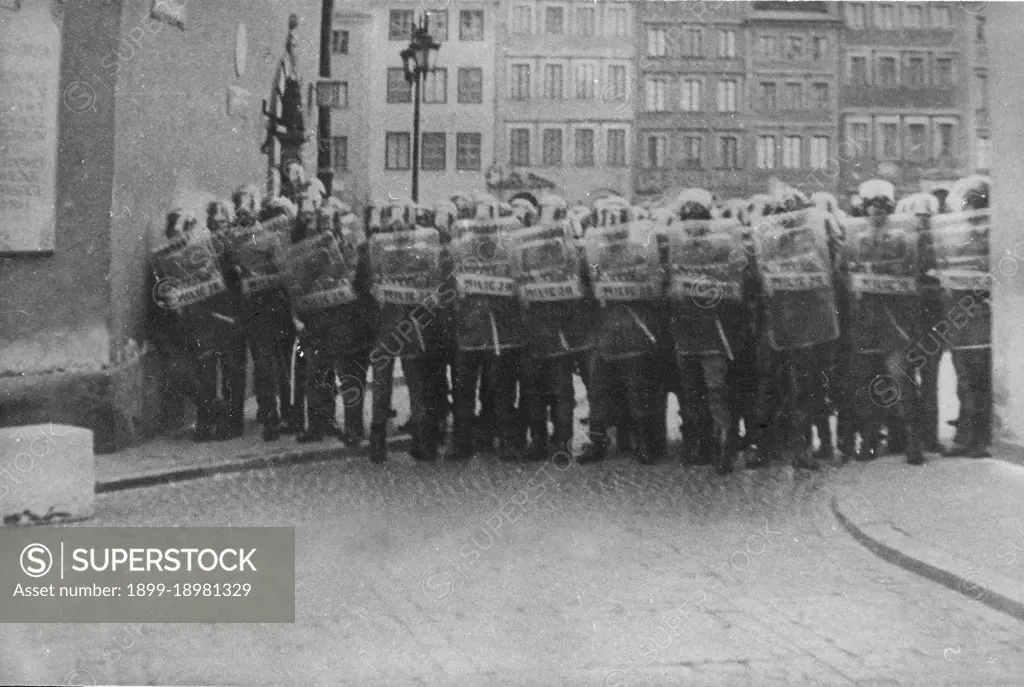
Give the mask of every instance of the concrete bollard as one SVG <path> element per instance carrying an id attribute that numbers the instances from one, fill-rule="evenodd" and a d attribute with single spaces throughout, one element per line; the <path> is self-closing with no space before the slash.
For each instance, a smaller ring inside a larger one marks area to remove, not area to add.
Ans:
<path id="1" fill-rule="evenodd" d="M 92 517 L 95 506 L 95 465 L 92 431 L 78 427 L 51 424 L 0 428 L 0 523 L 7 525 L 56 523 Z"/>

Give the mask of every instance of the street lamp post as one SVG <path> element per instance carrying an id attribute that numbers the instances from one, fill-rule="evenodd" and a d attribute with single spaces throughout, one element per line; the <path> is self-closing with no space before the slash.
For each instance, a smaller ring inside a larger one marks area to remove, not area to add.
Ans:
<path id="1" fill-rule="evenodd" d="M 411 194 L 413 202 L 418 202 L 419 151 L 420 143 L 420 117 L 421 81 L 426 73 L 433 71 L 440 46 L 429 34 L 427 26 L 427 18 L 424 14 L 418 23 L 413 24 L 410 45 L 400 53 L 407 82 L 413 85 L 413 99 L 414 105 L 412 155 L 412 183 Z"/>

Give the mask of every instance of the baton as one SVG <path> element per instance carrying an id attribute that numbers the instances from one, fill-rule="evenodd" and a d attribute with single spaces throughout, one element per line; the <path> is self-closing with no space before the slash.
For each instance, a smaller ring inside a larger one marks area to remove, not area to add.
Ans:
<path id="1" fill-rule="evenodd" d="M 652 344 L 657 344 L 657 340 L 639 316 L 628 306 L 626 306 L 626 310 L 630 313 L 634 320 L 643 331 Z"/>
<path id="2" fill-rule="evenodd" d="M 493 312 L 488 311 L 489 316 L 491 325 L 492 335 L 493 340 L 495 349 L 496 356 L 500 357 L 501 353 L 501 349 L 495 320 L 493 316 Z"/>
<path id="3" fill-rule="evenodd" d="M 717 330 L 729 361 L 734 361 L 734 357 L 730 346 L 719 317 L 717 315 L 715 321 Z"/>
<path id="4" fill-rule="evenodd" d="M 900 326 L 891 312 L 888 306 L 883 306 L 886 313 L 891 323 L 902 337 L 906 341 L 910 341 L 910 337 Z"/>
<path id="5" fill-rule="evenodd" d="M 569 344 L 562 330 L 559 328 L 559 334 L 562 346 L 565 350 L 569 350 L 570 348 Z"/>
<path id="6" fill-rule="evenodd" d="M 425 353 L 426 351 L 425 345 L 418 322 L 414 316 L 410 318 L 414 325 L 415 331 L 416 329 L 418 339 L 421 349 L 421 351 Z"/>
<path id="7" fill-rule="evenodd" d="M 294 407 L 295 401 L 295 381 L 297 357 L 299 342 L 298 335 L 294 339 L 292 349 L 290 375 L 290 405 Z"/>

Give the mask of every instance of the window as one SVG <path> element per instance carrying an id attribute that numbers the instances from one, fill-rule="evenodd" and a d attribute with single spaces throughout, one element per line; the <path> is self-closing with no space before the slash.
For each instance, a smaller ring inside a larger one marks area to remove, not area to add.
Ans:
<path id="1" fill-rule="evenodd" d="M 529 129 L 521 128 L 511 129 L 510 136 L 510 164 L 514 166 L 529 166 L 530 162 L 530 133 Z"/>
<path id="2" fill-rule="evenodd" d="M 908 5 L 904 7 L 904 27 L 912 29 L 919 29 L 923 27 L 923 9 L 921 6 L 913 5 Z"/>
<path id="3" fill-rule="evenodd" d="M 850 123 L 848 131 L 848 143 L 852 148 L 852 154 L 855 156 L 864 156 L 869 154 L 871 142 L 868 123 Z"/>
<path id="4" fill-rule="evenodd" d="M 545 166 L 557 167 L 562 165 L 562 150 L 563 142 L 561 129 L 544 129 L 543 136 L 542 164 Z"/>
<path id="5" fill-rule="evenodd" d="M 668 55 L 667 48 L 667 31 L 663 28 L 649 28 L 647 32 L 647 55 L 651 57 L 665 57 Z"/>
<path id="6" fill-rule="evenodd" d="M 406 81 L 403 68 L 389 68 L 387 71 L 387 103 L 412 103 L 412 91 L 411 84 Z"/>
<path id="7" fill-rule="evenodd" d="M 513 8 L 512 29 L 513 33 L 519 35 L 527 35 L 532 34 L 532 7 L 528 5 L 518 5 Z"/>
<path id="8" fill-rule="evenodd" d="M 846 17 L 847 23 L 851 28 L 858 29 L 863 29 L 865 26 L 865 5 L 860 3 L 852 3 L 846 6 Z"/>
<path id="9" fill-rule="evenodd" d="M 802 167 L 802 154 L 801 147 L 802 139 L 798 136 L 787 136 L 783 139 L 782 162 L 782 167 L 786 169 L 798 169 Z"/>
<path id="10" fill-rule="evenodd" d="M 447 69 L 443 68 L 438 68 L 429 72 L 424 75 L 423 86 L 423 103 L 428 104 L 443 104 L 447 102 Z"/>
<path id="11" fill-rule="evenodd" d="M 934 28 L 947 29 L 951 28 L 951 13 L 949 7 L 931 5 L 933 23 Z"/>
<path id="12" fill-rule="evenodd" d="M 720 29 L 718 33 L 718 58 L 736 58 L 736 31 L 732 30 Z"/>
<path id="13" fill-rule="evenodd" d="M 682 162 L 684 167 L 688 169 L 698 169 L 702 167 L 702 140 L 700 136 L 685 136 L 683 139 L 683 149 Z"/>
<path id="14" fill-rule="evenodd" d="M 646 141 L 645 162 L 645 166 L 649 168 L 664 168 L 666 163 L 667 137 L 663 135 L 649 135 Z"/>
<path id="15" fill-rule="evenodd" d="M 907 129 L 907 144 L 905 153 L 908 158 L 915 160 L 922 160 L 926 158 L 928 149 L 927 142 L 927 129 L 925 124 L 921 123 L 910 123 Z"/>
<path id="16" fill-rule="evenodd" d="M 483 25 L 484 14 L 482 10 L 460 10 L 460 41 L 484 41 L 484 23 Z"/>
<path id="17" fill-rule="evenodd" d="M 868 81 L 867 70 L 867 61 L 865 57 L 855 56 L 850 58 L 850 83 L 854 85 L 867 85 Z"/>
<path id="18" fill-rule="evenodd" d="M 645 91 L 646 107 L 647 111 L 667 111 L 667 101 L 666 97 L 667 87 L 667 79 L 660 77 L 648 77 L 645 86 Z"/>
<path id="19" fill-rule="evenodd" d="M 915 87 L 922 87 L 926 85 L 924 57 L 911 56 L 907 59 L 904 80 L 904 85 Z"/>
<path id="20" fill-rule="evenodd" d="M 334 30 L 332 32 L 331 53 L 337 55 L 349 54 L 349 31 L 345 30 Z"/>
<path id="21" fill-rule="evenodd" d="M 563 69 L 561 65 L 545 65 L 544 69 L 543 90 L 543 97 L 546 99 L 563 99 Z"/>
<path id="22" fill-rule="evenodd" d="M 802 37 L 796 36 L 788 36 L 786 40 L 786 60 L 801 60 L 805 58 L 804 47 L 804 42 Z"/>
<path id="23" fill-rule="evenodd" d="M 891 57 L 883 57 L 879 59 L 878 66 L 879 85 L 884 86 L 897 86 L 896 59 Z"/>
<path id="24" fill-rule="evenodd" d="M 557 7 L 547 7 L 545 10 L 545 34 L 550 35 L 562 35 L 564 32 L 564 12 L 563 8 Z"/>
<path id="25" fill-rule="evenodd" d="M 456 166 L 459 171 L 479 171 L 481 168 L 481 159 L 482 135 L 478 133 L 457 133 L 456 138 L 456 145 L 457 151 Z"/>
<path id="26" fill-rule="evenodd" d="M 885 158 L 895 158 L 899 156 L 898 135 L 898 124 L 889 122 L 878 124 L 879 140 L 879 156 Z"/>
<path id="27" fill-rule="evenodd" d="M 413 10 L 390 10 L 389 15 L 389 40 L 393 41 L 410 40 L 414 14 Z"/>
<path id="28" fill-rule="evenodd" d="M 330 145 L 331 165 L 335 172 L 346 172 L 348 169 L 347 159 L 348 147 L 348 140 L 346 136 L 335 136 L 330 139 Z"/>
<path id="29" fill-rule="evenodd" d="M 803 109 L 803 91 L 802 84 L 798 83 L 786 83 L 785 100 L 784 109 L 792 111 Z"/>
<path id="30" fill-rule="evenodd" d="M 982 137 L 978 139 L 976 166 L 979 170 L 987 170 L 990 168 L 991 152 L 991 140 L 987 137 Z"/>
<path id="31" fill-rule="evenodd" d="M 815 109 L 820 110 L 828 109 L 830 105 L 829 90 L 829 83 L 816 83 L 813 85 L 814 101 L 814 105 Z"/>
<path id="32" fill-rule="evenodd" d="M 613 36 L 625 36 L 629 35 L 629 28 L 627 10 L 624 6 L 608 8 L 605 20 L 608 29 L 608 35 Z"/>
<path id="33" fill-rule="evenodd" d="M 609 66 L 609 86 L 605 89 L 607 97 L 617 100 L 622 99 L 626 97 L 626 66 Z"/>
<path id="34" fill-rule="evenodd" d="M 594 131 L 590 129 L 579 129 L 575 131 L 575 165 L 581 167 L 590 167 L 594 166 Z"/>
<path id="35" fill-rule="evenodd" d="M 937 126 L 936 147 L 936 157 L 952 157 L 954 154 L 953 124 L 942 123 Z"/>
<path id="36" fill-rule="evenodd" d="M 626 131 L 622 129 L 609 129 L 607 132 L 607 158 L 606 163 L 608 167 L 621 167 L 626 166 Z"/>
<path id="37" fill-rule="evenodd" d="M 320 105 L 336 109 L 348 107 L 348 83 L 344 81 L 323 81 L 318 84 L 317 92 L 318 96 L 318 105 Z"/>
<path id="38" fill-rule="evenodd" d="M 458 102 L 462 104 L 480 104 L 483 102 L 482 95 L 482 68 L 459 68 L 458 73 Z"/>
<path id="39" fill-rule="evenodd" d="M 734 169 L 738 168 L 738 138 L 733 136 L 727 136 L 719 138 L 719 155 L 720 167 L 730 169 Z"/>
<path id="40" fill-rule="evenodd" d="M 981 74 L 977 75 L 978 84 L 979 104 L 982 109 L 989 109 L 989 97 L 988 80 L 987 75 Z"/>
<path id="41" fill-rule="evenodd" d="M 951 58 L 940 58 L 936 60 L 936 74 L 935 85 L 942 86 L 949 86 L 953 85 L 953 62 Z"/>
<path id="42" fill-rule="evenodd" d="M 428 33 L 437 41 L 442 42 L 448 40 L 448 12 L 445 10 L 430 10 L 426 12 Z"/>
<path id="43" fill-rule="evenodd" d="M 756 151 L 757 156 L 756 165 L 758 169 L 775 169 L 775 164 L 776 144 L 774 136 L 766 135 L 758 136 Z"/>
<path id="44" fill-rule="evenodd" d="M 701 57 L 704 55 L 703 44 L 703 33 L 701 28 L 683 25 L 681 32 L 681 55 L 685 57 Z"/>
<path id="45" fill-rule="evenodd" d="M 410 135 L 406 133 L 388 132 L 386 136 L 386 169 L 391 170 L 406 170 L 410 169 Z"/>
<path id="46" fill-rule="evenodd" d="M 595 98 L 596 69 L 595 65 L 591 64 L 577 64 L 575 67 L 575 97 L 578 99 L 591 99 Z"/>
<path id="47" fill-rule="evenodd" d="M 813 52 L 812 55 L 814 60 L 823 60 L 828 58 L 828 42 L 826 37 L 814 37 L 812 40 L 812 48 Z"/>
<path id="48" fill-rule="evenodd" d="M 830 156 L 829 151 L 829 138 L 825 136 L 813 136 L 810 143 L 809 160 L 811 168 L 816 169 L 823 169 L 827 167 L 828 161 Z"/>
<path id="49" fill-rule="evenodd" d="M 701 86 L 702 84 L 700 79 L 684 79 L 681 84 L 680 107 L 682 111 L 693 112 L 701 110 Z"/>
<path id="50" fill-rule="evenodd" d="M 733 80 L 718 81 L 718 112 L 737 112 L 737 82 Z"/>
<path id="51" fill-rule="evenodd" d="M 777 108 L 777 87 L 775 83 L 769 82 L 765 82 L 760 85 L 759 92 L 761 108 L 761 112 L 774 112 Z"/>
<path id="52" fill-rule="evenodd" d="M 429 171 L 443 171 L 446 167 L 446 134 L 442 133 L 424 133 L 422 139 L 422 145 L 423 153 L 421 163 L 421 169 Z"/>
<path id="53" fill-rule="evenodd" d="M 512 77 L 510 87 L 510 97 L 514 100 L 528 100 L 531 96 L 531 85 L 530 78 L 531 66 L 527 64 L 516 64 L 512 66 Z"/>
<path id="54" fill-rule="evenodd" d="M 591 37 L 595 35 L 596 12 L 595 7 L 577 7 L 575 16 L 576 22 L 575 35 L 585 37 Z"/>
<path id="55" fill-rule="evenodd" d="M 982 16 L 976 17 L 975 32 L 975 37 L 976 41 L 981 42 L 985 42 L 985 32 L 986 18 Z"/>
<path id="56" fill-rule="evenodd" d="M 890 4 L 880 4 L 876 6 L 876 28 L 889 30 L 896 29 L 896 10 L 894 6 Z"/>
<path id="57" fill-rule="evenodd" d="M 781 56 L 780 41 L 778 36 L 770 35 L 762 35 L 760 44 L 761 46 L 761 53 L 765 59 L 779 59 Z"/>

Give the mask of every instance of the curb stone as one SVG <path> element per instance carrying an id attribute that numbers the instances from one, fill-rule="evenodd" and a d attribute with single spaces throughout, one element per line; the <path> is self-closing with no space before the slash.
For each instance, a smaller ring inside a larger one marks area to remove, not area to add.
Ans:
<path id="1" fill-rule="evenodd" d="M 836 518 L 853 537 L 866 548 L 884 560 L 946 587 L 980 603 L 1024 621 L 1024 583 L 982 570 L 977 566 L 946 551 L 915 538 L 884 522 L 858 523 L 846 514 L 839 500 L 834 495 L 830 505 Z"/>
<path id="2" fill-rule="evenodd" d="M 356 456 L 360 454 L 360 450 L 338 444 L 332 448 L 313 447 L 301 449 L 292 449 L 272 455 L 262 455 L 255 453 L 244 454 L 219 464 L 184 467 L 153 472 L 140 475 L 97 482 L 95 489 L 96 495 L 195 480 L 222 474 L 228 474 L 293 465 L 300 465 L 322 462 L 343 457 Z M 401 435 L 388 441 L 389 450 L 407 450 L 411 442 L 407 435 Z"/>

